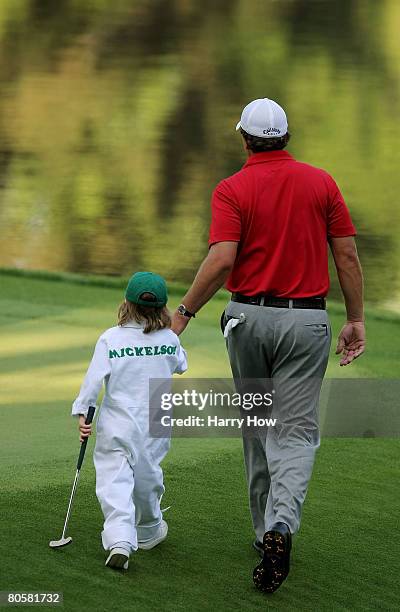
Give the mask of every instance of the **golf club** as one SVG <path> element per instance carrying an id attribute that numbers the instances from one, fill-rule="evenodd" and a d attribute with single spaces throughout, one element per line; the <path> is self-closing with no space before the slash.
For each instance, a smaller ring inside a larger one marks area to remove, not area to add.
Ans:
<path id="1" fill-rule="evenodd" d="M 68 545 L 72 541 L 72 537 L 65 537 L 66 532 L 68 525 L 73 501 L 77 487 L 80 471 L 83 462 L 87 444 L 88 438 L 87 436 L 82 443 L 78 459 L 76 472 L 74 480 L 70 497 L 62 534 L 61 538 L 58 540 L 54 540 L 49 542 L 49 546 L 52 548 L 56 548 Z M 85 422 L 86 424 L 90 424 L 92 422 L 95 412 L 95 407 L 90 406 L 88 410 L 87 416 Z"/>

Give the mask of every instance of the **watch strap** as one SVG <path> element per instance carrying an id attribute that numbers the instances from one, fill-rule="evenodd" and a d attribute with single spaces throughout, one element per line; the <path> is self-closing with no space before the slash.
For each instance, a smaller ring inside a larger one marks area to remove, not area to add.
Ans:
<path id="1" fill-rule="evenodd" d="M 195 314 L 189 311 L 184 304 L 180 304 L 178 307 L 178 311 L 180 314 L 189 318 L 195 318 Z"/>

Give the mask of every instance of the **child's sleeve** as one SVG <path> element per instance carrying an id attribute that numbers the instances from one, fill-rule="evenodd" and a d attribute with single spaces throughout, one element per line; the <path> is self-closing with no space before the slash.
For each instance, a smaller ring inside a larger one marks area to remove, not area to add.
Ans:
<path id="1" fill-rule="evenodd" d="M 187 369 L 188 368 L 187 359 L 187 355 L 185 350 L 179 343 L 178 348 L 177 356 L 178 358 L 178 362 L 176 367 L 174 373 L 180 374 L 184 373 Z"/>
<path id="2" fill-rule="evenodd" d="M 85 377 L 78 396 L 74 402 L 72 408 L 72 415 L 75 416 L 80 414 L 87 415 L 89 406 L 96 406 L 97 399 L 102 387 L 103 381 L 106 376 L 110 374 L 111 369 L 108 354 L 106 339 L 101 335 L 96 345 L 93 356 Z"/>

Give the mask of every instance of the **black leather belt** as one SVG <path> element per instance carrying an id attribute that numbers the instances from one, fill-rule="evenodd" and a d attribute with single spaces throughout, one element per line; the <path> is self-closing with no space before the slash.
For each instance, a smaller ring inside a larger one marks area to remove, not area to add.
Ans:
<path id="1" fill-rule="evenodd" d="M 286 298 L 270 296 L 266 295 L 248 296 L 238 293 L 233 293 L 231 299 L 236 302 L 269 307 L 282 308 L 316 309 L 325 310 L 326 308 L 326 300 L 322 297 L 298 298 Z"/>

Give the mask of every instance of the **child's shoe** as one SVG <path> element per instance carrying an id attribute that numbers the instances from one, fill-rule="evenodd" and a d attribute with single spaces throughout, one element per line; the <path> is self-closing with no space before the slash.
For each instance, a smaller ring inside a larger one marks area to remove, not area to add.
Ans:
<path id="1" fill-rule="evenodd" d="M 158 531 L 154 537 L 148 540 L 144 541 L 138 541 L 138 549 L 148 550 L 152 549 L 166 539 L 168 531 L 168 525 L 166 521 L 162 520 L 158 528 Z"/>
<path id="2" fill-rule="evenodd" d="M 122 569 L 127 570 L 129 565 L 129 553 L 125 548 L 120 548 L 114 547 L 116 548 L 112 548 L 108 557 L 105 562 L 106 566 L 116 569 Z"/>

